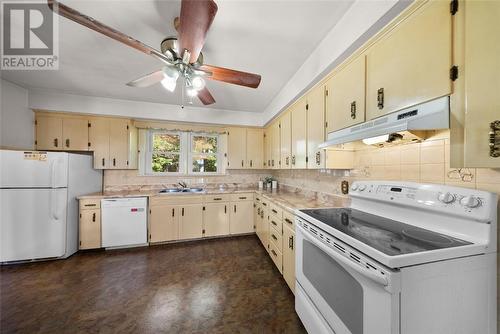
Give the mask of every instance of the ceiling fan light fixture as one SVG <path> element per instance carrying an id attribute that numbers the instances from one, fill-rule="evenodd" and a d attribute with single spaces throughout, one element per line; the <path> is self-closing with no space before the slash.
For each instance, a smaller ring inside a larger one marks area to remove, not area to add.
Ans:
<path id="1" fill-rule="evenodd" d="M 164 88 L 169 91 L 172 92 L 175 90 L 176 86 L 176 80 L 171 79 L 173 78 L 165 77 L 162 81 L 161 79 L 161 83 Z"/>
<path id="2" fill-rule="evenodd" d="M 198 90 L 197 90 L 192 87 L 190 87 L 186 89 L 186 93 L 189 97 L 193 98 L 191 97 L 196 97 L 198 93 Z"/>
<path id="3" fill-rule="evenodd" d="M 205 81 L 203 78 L 196 76 L 192 78 L 191 82 L 192 88 L 198 91 L 202 90 L 205 86 Z"/>

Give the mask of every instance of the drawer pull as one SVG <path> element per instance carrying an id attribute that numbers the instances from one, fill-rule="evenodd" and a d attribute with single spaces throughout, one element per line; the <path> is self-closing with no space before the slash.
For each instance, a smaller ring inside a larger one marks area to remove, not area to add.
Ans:
<path id="1" fill-rule="evenodd" d="M 242 199 L 247 199 L 247 197 L 239 197 L 239 199 L 244 200 Z"/>
<path id="2" fill-rule="evenodd" d="M 267 203 L 263 202 L 262 204 L 265 206 L 267 206 Z"/>
<path id="3" fill-rule="evenodd" d="M 279 213 L 274 209 L 272 209 L 272 212 L 276 214 Z"/>
<path id="4" fill-rule="evenodd" d="M 95 207 L 96 206 L 95 202 L 94 204 L 86 204 L 83 206 L 88 207 Z"/>
<path id="5" fill-rule="evenodd" d="M 273 239 L 277 241 L 278 240 L 276 236 L 273 234 L 271 235 Z"/>
<path id="6" fill-rule="evenodd" d="M 271 253 L 276 257 L 277 257 L 277 253 L 273 250 L 271 250 Z"/>
<path id="7" fill-rule="evenodd" d="M 222 198 L 213 198 L 214 201 L 218 201 L 222 200 Z"/>
<path id="8" fill-rule="evenodd" d="M 283 219 L 286 220 L 284 221 L 291 225 L 293 225 L 293 222 L 291 221 L 287 218 Z"/>
<path id="9" fill-rule="evenodd" d="M 256 201 L 260 201 L 260 198 L 256 198 Z"/>
<path id="10" fill-rule="evenodd" d="M 277 223 L 272 220 L 271 219 L 271 223 L 276 226 L 277 226 Z"/>

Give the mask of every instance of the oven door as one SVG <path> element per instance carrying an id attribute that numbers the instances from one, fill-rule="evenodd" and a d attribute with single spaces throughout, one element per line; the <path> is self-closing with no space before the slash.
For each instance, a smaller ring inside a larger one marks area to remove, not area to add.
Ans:
<path id="1" fill-rule="evenodd" d="M 399 333 L 399 289 L 394 288 L 394 282 L 399 282 L 399 272 L 390 272 L 385 275 L 370 270 L 355 262 L 321 240 L 314 234 L 297 224 L 296 261 L 296 274 L 297 286 L 301 291 L 296 296 L 296 310 L 308 330 L 318 332 L 318 319 L 322 318 L 323 328 L 328 332 L 338 334 L 392 334 Z"/>

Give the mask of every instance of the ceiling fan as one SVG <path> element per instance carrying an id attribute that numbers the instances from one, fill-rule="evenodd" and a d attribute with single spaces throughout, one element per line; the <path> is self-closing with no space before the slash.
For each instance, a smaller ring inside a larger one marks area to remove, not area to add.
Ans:
<path id="1" fill-rule="evenodd" d="M 164 63 L 164 68 L 127 83 L 127 85 L 134 87 L 147 87 L 159 82 L 168 90 L 173 92 L 176 88 L 179 77 L 185 79 L 183 88 L 190 97 L 197 96 L 205 106 L 215 103 L 215 99 L 205 86 L 205 79 L 214 80 L 254 88 L 259 86 L 261 79 L 260 75 L 204 64 L 202 50 L 207 32 L 213 21 L 218 9 L 217 4 L 212 0 L 181 0 L 181 8 L 180 17 L 175 17 L 174 26 L 179 34 L 179 39 L 172 37 L 164 39 L 161 43 L 161 50 L 155 49 L 98 21 L 75 10 L 55 0 L 47 0 L 48 7 L 58 14 L 91 29 L 156 58 Z"/>

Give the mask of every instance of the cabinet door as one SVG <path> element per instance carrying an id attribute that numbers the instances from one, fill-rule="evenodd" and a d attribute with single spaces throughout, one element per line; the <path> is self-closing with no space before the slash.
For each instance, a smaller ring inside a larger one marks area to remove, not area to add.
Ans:
<path id="1" fill-rule="evenodd" d="M 109 151 L 110 147 L 109 118 L 92 118 L 88 120 L 90 125 L 89 130 L 89 141 L 90 145 L 89 150 L 93 151 L 94 161 L 94 169 L 106 169 L 110 167 Z"/>
<path id="2" fill-rule="evenodd" d="M 279 169 L 281 165 L 281 142 L 280 133 L 281 133 L 278 120 L 272 124 L 272 168 L 275 169 Z"/>
<path id="3" fill-rule="evenodd" d="M 295 234 L 286 224 L 283 228 L 283 249 L 282 253 L 283 259 L 283 276 L 292 291 L 295 292 Z"/>
<path id="4" fill-rule="evenodd" d="M 451 50 L 451 23 L 450 4 L 446 1 L 429 1 L 378 41 L 367 52 L 367 74 L 366 115 L 368 120 L 417 104 L 450 94 L 451 90 L 450 70 L 452 57 Z"/>
<path id="5" fill-rule="evenodd" d="M 172 205 L 163 205 L 161 206 L 154 206 L 150 207 L 149 226 L 149 242 L 161 242 L 177 240 L 179 237 L 179 221 L 178 219 L 179 211 L 177 207 Z"/>
<path id="6" fill-rule="evenodd" d="M 62 135 L 62 118 L 58 117 L 54 117 L 37 115 L 36 120 L 36 148 L 39 150 L 63 150 Z"/>
<path id="7" fill-rule="evenodd" d="M 200 238 L 202 237 L 203 223 L 203 204 L 190 204 L 188 205 L 183 205 L 178 207 L 178 210 L 180 210 L 179 233 L 179 239 L 187 239 Z"/>
<path id="8" fill-rule="evenodd" d="M 301 169 L 306 169 L 306 155 L 307 151 L 306 136 L 307 119 L 306 114 L 306 100 L 303 96 L 292 108 L 291 115 L 291 123 L 292 159 L 291 157 L 292 168 Z"/>
<path id="9" fill-rule="evenodd" d="M 204 232 L 205 230 L 204 236 L 209 237 L 223 235 L 229 235 L 229 203 L 206 203 L 203 216 Z"/>
<path id="10" fill-rule="evenodd" d="M 325 168 L 325 149 L 320 149 L 317 147 L 325 141 L 325 94 L 324 85 L 319 85 L 307 95 L 307 157 L 308 155 L 307 164 L 307 168 L 312 169 Z"/>
<path id="11" fill-rule="evenodd" d="M 365 121 L 365 55 L 362 55 L 347 65 L 332 77 L 327 83 L 328 95 L 326 101 L 326 109 L 328 128 L 328 132 L 339 130 Z"/>
<path id="12" fill-rule="evenodd" d="M 93 210 L 80 210 L 79 231 L 79 249 L 92 249 L 101 247 L 101 226 L 100 209 Z"/>
<path id="13" fill-rule="evenodd" d="M 263 159 L 263 167 L 265 168 L 269 168 L 269 159 L 270 161 L 269 154 L 269 128 L 265 128 L 263 131 L 263 138 L 264 136 L 263 147 L 264 152 Z"/>
<path id="14" fill-rule="evenodd" d="M 490 147 L 488 141 L 490 130 L 490 123 L 500 120 L 500 72 L 499 68 L 500 52 L 500 3 L 496 1 L 464 1 L 459 4 L 465 12 L 459 14 L 465 16 L 463 26 L 464 34 L 462 38 L 464 57 L 463 66 L 459 63 L 459 69 L 463 70 L 457 81 L 462 81 L 465 89 L 465 97 L 461 108 L 465 108 L 465 128 L 464 159 L 465 167 L 479 167 L 500 168 L 500 157 L 494 157 L 490 155 Z M 496 131 L 496 147 L 500 147 L 499 131 Z M 454 142 L 452 135 L 452 150 Z M 489 140 L 494 140 L 494 136 Z M 497 154 L 500 150 L 496 150 Z"/>
<path id="15" fill-rule="evenodd" d="M 259 203 L 254 202 L 254 207 L 253 222 L 255 227 L 254 229 L 260 240 L 261 237 L 261 233 L 260 214 L 260 205 L 257 204 Z"/>
<path id="16" fill-rule="evenodd" d="M 228 148 L 228 169 L 240 169 L 246 167 L 245 163 L 246 159 L 246 128 L 240 128 L 236 127 L 234 128 L 228 128 L 228 134 L 227 138 L 228 142 L 227 146 Z"/>
<path id="17" fill-rule="evenodd" d="M 231 209 L 230 218 L 230 234 L 250 233 L 254 231 L 253 224 L 253 201 L 243 201 L 239 202 L 230 202 Z"/>
<path id="18" fill-rule="evenodd" d="M 63 144 L 64 150 L 83 151 L 88 151 L 89 147 L 88 145 L 89 141 L 88 134 L 89 130 L 88 125 L 89 124 L 87 119 L 77 118 L 63 118 Z"/>
<path id="19" fill-rule="evenodd" d="M 247 167 L 255 169 L 263 169 L 263 129 L 247 129 L 247 137 L 246 141 L 247 151 L 246 155 L 247 163 Z"/>
<path id="20" fill-rule="evenodd" d="M 279 166 L 283 169 L 287 169 L 291 168 L 291 116 L 290 112 L 285 112 L 280 119 L 280 128 L 281 150 L 281 166 Z"/>
<path id="21" fill-rule="evenodd" d="M 128 129 L 129 125 L 129 121 L 126 119 L 110 119 L 109 136 L 110 165 L 110 169 L 128 169 L 129 137 Z"/>

